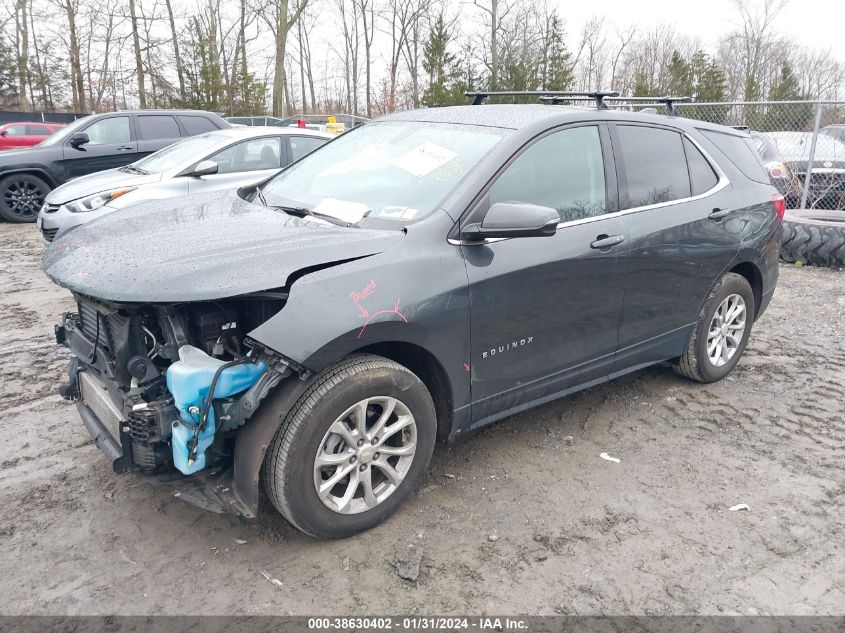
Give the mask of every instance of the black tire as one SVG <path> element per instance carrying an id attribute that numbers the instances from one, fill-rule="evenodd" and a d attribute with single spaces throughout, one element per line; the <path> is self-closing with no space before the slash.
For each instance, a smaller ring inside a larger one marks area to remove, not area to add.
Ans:
<path id="1" fill-rule="evenodd" d="M 675 366 L 676 372 L 696 382 L 709 383 L 720 380 L 729 374 L 736 365 L 745 349 L 751 330 L 756 308 L 753 291 L 747 280 L 739 274 L 727 273 L 720 278 L 713 287 L 704 303 L 690 338 L 685 354 L 680 358 Z M 716 366 L 710 360 L 707 354 L 707 335 L 717 309 L 724 300 L 732 294 L 739 294 L 745 303 L 746 310 L 744 331 L 740 343 L 732 357 L 724 365 Z"/>
<path id="2" fill-rule="evenodd" d="M 0 218 L 10 222 L 18 223 L 35 222 L 38 214 L 51 187 L 42 179 L 31 174 L 12 174 L 0 180 Z"/>
<path id="3" fill-rule="evenodd" d="M 831 267 L 845 267 L 845 211 L 829 210 L 795 210 L 787 212 L 784 218 L 780 252 L 780 257 L 783 261 L 791 263 L 798 261 L 809 265 Z"/>
<path id="4" fill-rule="evenodd" d="M 269 447 L 262 469 L 262 477 L 267 494 L 276 509 L 295 527 L 309 535 L 324 538 L 346 537 L 374 527 L 390 516 L 417 486 L 424 476 L 432 455 L 436 437 L 436 415 L 431 395 L 417 376 L 403 366 L 382 357 L 366 354 L 356 354 L 328 368 L 300 398 L 287 414 Z M 384 396 L 400 399 L 413 415 L 416 426 L 416 450 L 404 478 L 390 495 L 373 508 L 356 514 L 342 514 L 328 507 L 319 498 L 315 485 L 315 459 L 331 424 L 345 411 L 363 399 Z"/>

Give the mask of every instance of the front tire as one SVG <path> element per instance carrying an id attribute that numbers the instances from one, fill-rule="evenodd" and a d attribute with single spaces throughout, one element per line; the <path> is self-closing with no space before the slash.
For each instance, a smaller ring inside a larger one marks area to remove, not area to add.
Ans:
<path id="1" fill-rule="evenodd" d="M 52 188 L 42 179 L 30 174 L 12 174 L 0 180 L 0 217 L 8 222 L 21 223 L 35 221 L 47 195 Z"/>
<path id="2" fill-rule="evenodd" d="M 756 310 L 754 295 L 751 286 L 745 278 L 735 273 L 727 273 L 718 280 L 711 290 L 701 310 L 684 355 L 680 358 L 675 368 L 678 373 L 697 382 L 708 383 L 720 380 L 729 374 L 737 364 L 747 344 Z"/>
<path id="3" fill-rule="evenodd" d="M 398 508 L 424 477 L 433 451 L 436 435 L 436 414 L 431 396 L 419 378 L 403 366 L 382 357 L 366 354 L 356 354 L 328 368 L 301 397 L 288 413 L 270 445 L 262 469 L 262 477 L 267 494 L 276 509 L 296 528 L 314 537 L 341 538 L 372 528 L 386 519 Z"/>

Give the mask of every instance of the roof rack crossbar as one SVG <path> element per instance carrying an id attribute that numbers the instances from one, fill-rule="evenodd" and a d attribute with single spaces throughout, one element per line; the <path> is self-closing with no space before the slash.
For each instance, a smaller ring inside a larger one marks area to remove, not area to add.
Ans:
<path id="1" fill-rule="evenodd" d="M 587 98 L 595 100 L 597 109 L 607 109 L 607 105 L 603 102 L 605 98 L 619 97 L 619 92 L 613 91 L 556 91 L 534 90 L 532 91 L 488 91 L 466 92 L 465 96 L 473 99 L 472 105 L 480 105 L 489 97 L 522 96 L 532 96 L 540 98 L 542 100 L 550 100 L 554 102 L 575 98 Z"/>
<path id="2" fill-rule="evenodd" d="M 693 103 L 692 97 L 686 96 L 639 97 L 621 97 L 617 95 L 612 96 L 608 94 L 605 98 L 609 101 L 624 103 L 636 103 L 654 105 L 665 105 L 670 116 L 675 116 L 678 114 L 674 107 L 675 103 Z M 587 99 L 582 96 L 575 96 L 568 99 L 550 95 L 540 97 L 541 101 L 548 102 L 554 104 L 567 100 L 572 100 Z"/>

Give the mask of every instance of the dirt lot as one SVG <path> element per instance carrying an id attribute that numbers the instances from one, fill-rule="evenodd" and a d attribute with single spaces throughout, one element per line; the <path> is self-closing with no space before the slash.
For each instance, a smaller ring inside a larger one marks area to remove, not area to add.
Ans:
<path id="1" fill-rule="evenodd" d="M 256 523 L 205 513 L 129 476 L 118 477 L 90 441 L 72 406 L 55 395 L 67 358 L 52 341 L 52 325 L 71 304 L 68 293 L 51 285 L 38 269 L 41 249 L 34 227 L 0 224 L 0 351 L 2 355 L 0 477 L 0 612 L 8 614 L 207 613 L 247 614 L 500 613 L 587 614 L 844 614 L 845 600 L 845 272 L 784 266 L 774 303 L 752 332 L 751 344 L 735 373 L 722 383 L 702 387 L 682 379 L 665 367 L 651 369 L 511 418 L 456 446 L 439 449 L 420 492 L 390 521 L 371 532 L 340 542 L 318 542 L 299 534 L 266 507 Z M 621 464 L 599 458 L 602 451 L 621 459 Z M 751 511 L 727 511 L 744 502 Z"/>

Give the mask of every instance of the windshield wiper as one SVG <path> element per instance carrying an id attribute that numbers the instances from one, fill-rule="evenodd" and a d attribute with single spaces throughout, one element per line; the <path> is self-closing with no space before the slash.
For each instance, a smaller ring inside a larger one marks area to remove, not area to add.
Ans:
<path id="1" fill-rule="evenodd" d="M 143 175 L 146 175 L 150 172 L 137 167 L 132 164 L 128 164 L 120 168 L 121 171 Z"/>
<path id="2" fill-rule="evenodd" d="M 331 215 L 318 212 L 308 208 L 300 206 L 276 205 L 266 205 L 270 208 L 280 210 L 291 215 L 300 217 L 309 216 L 326 220 L 337 225 L 347 227 L 357 227 L 356 224 L 344 221 Z"/>

